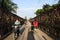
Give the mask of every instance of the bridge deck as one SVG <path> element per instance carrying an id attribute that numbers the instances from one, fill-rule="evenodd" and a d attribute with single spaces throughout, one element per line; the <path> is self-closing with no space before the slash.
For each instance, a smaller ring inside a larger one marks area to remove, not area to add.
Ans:
<path id="1" fill-rule="evenodd" d="M 37 29 L 33 31 L 29 30 L 29 28 L 24 25 L 20 28 L 21 32 L 20 35 L 16 40 L 54 40 L 45 33 L 38 29 Z M 15 40 L 14 35 L 14 32 L 12 33 L 7 37 L 3 40 Z"/>
<path id="2" fill-rule="evenodd" d="M 21 35 L 16 39 L 19 40 L 53 40 L 53 39 L 43 32 L 41 30 L 37 29 L 38 30 L 35 30 L 34 34 L 32 31 L 28 32 L 25 30 L 25 34 L 23 31 L 22 35 Z M 15 40 L 14 37 L 14 33 L 10 33 L 12 34 L 10 35 L 6 38 L 3 40 Z M 44 36 L 44 37 L 43 38 L 43 36 Z"/>

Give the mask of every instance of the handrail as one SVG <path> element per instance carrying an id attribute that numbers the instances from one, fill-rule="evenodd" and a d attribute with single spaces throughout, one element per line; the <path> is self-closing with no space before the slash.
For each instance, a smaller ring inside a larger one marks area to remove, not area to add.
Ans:
<path id="1" fill-rule="evenodd" d="M 8 36 L 13 32 L 13 28 L 12 31 L 8 32 L 7 34 L 0 38 L 0 40 L 2 40 L 6 38 Z"/>

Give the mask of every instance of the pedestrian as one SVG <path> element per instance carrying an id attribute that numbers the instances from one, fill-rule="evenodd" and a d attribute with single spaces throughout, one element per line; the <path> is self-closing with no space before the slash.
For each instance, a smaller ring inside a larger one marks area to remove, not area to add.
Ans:
<path id="1" fill-rule="evenodd" d="M 29 30 L 27 31 L 31 31 L 31 24 L 29 20 L 28 20 L 24 22 L 24 23 L 26 27 L 24 28 Z"/>
<path id="2" fill-rule="evenodd" d="M 20 32 L 19 29 L 20 21 L 17 19 L 14 24 L 14 36 L 17 36 L 18 37 Z"/>
<path id="3" fill-rule="evenodd" d="M 34 20 L 33 23 L 34 30 L 35 29 L 39 28 L 38 27 L 38 21 Z"/>

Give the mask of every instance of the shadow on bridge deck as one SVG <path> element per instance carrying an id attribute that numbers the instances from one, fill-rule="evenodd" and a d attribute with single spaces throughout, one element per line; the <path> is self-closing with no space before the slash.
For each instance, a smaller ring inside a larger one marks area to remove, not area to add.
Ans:
<path id="1" fill-rule="evenodd" d="M 35 40 L 33 34 L 33 32 L 31 30 L 29 33 L 28 31 L 28 36 L 27 40 Z"/>
<path id="2" fill-rule="evenodd" d="M 20 31 L 21 36 L 23 32 L 24 32 L 25 28 L 22 28 Z"/>

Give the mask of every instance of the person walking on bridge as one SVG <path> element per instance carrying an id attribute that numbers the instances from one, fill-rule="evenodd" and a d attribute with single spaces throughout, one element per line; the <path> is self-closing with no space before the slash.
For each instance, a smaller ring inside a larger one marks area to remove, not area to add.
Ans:
<path id="1" fill-rule="evenodd" d="M 14 24 L 14 32 L 15 34 L 14 35 L 18 37 L 20 32 L 19 29 L 20 21 L 17 19 Z"/>
<path id="2" fill-rule="evenodd" d="M 35 19 L 33 22 L 33 26 L 36 30 L 38 27 L 38 21 Z"/>
<path id="3" fill-rule="evenodd" d="M 26 27 L 25 28 L 29 30 L 27 31 L 31 31 L 31 24 L 29 20 L 27 20 L 26 22 L 25 20 L 25 25 Z"/>

